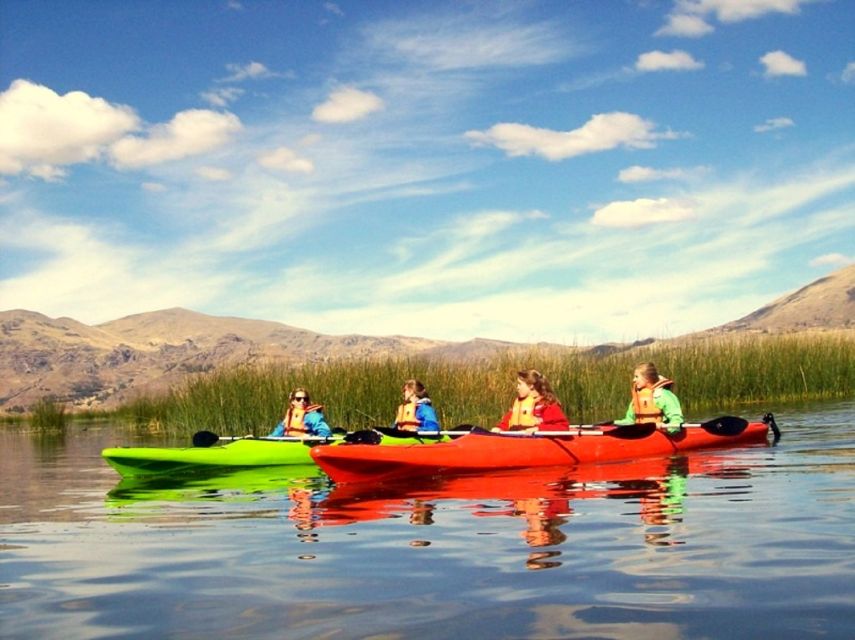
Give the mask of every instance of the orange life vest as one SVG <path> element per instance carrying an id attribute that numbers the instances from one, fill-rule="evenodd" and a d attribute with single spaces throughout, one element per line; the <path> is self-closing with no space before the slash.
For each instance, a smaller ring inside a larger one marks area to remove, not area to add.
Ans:
<path id="1" fill-rule="evenodd" d="M 289 407 L 283 420 L 284 430 L 284 435 L 301 435 L 309 432 L 304 423 L 305 414 L 315 411 L 319 411 L 323 409 L 323 405 L 315 404 L 308 406 L 304 409 L 300 407 Z"/>
<path id="2" fill-rule="evenodd" d="M 635 384 L 632 385 L 632 402 L 636 424 L 655 424 L 661 421 L 663 414 L 662 410 L 655 404 L 656 391 L 663 388 L 667 388 L 673 385 L 673 381 L 660 376 L 660 380 L 651 387 L 646 387 L 640 390 L 636 389 Z"/>
<path id="3" fill-rule="evenodd" d="M 398 406 L 396 417 L 395 426 L 400 429 L 412 431 L 416 431 L 420 424 L 416 417 L 416 412 L 417 404 L 413 402 L 406 402 Z"/>
<path id="4" fill-rule="evenodd" d="M 535 417 L 535 411 L 536 399 L 530 395 L 524 398 L 516 398 L 511 410 L 511 415 L 508 424 L 508 430 L 512 430 L 525 429 L 537 426 L 538 422 Z"/>

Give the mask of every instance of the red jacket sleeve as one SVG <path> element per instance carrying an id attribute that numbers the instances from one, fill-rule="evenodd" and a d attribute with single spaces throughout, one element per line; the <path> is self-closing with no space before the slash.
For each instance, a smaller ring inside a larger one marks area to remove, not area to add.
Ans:
<path id="1" fill-rule="evenodd" d="M 565 431 L 569 430 L 569 420 L 565 415 L 559 403 L 544 405 L 542 411 L 542 421 L 538 428 L 539 431 Z"/>
<path id="2" fill-rule="evenodd" d="M 509 427 L 509 424 L 513 411 L 509 410 L 502 418 L 497 425 L 498 428 L 504 431 L 507 431 Z"/>

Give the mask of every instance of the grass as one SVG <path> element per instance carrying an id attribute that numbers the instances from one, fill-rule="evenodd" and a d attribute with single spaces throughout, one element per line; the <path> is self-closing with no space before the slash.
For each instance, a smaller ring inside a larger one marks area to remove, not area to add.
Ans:
<path id="1" fill-rule="evenodd" d="M 818 334 L 724 336 L 682 343 L 658 343 L 603 357 L 583 353 L 557 354 L 547 348 L 533 349 L 522 356 L 498 356 L 483 362 L 463 364 L 403 358 L 386 360 L 340 361 L 291 366 L 241 366 L 191 378 L 162 398 L 139 398 L 121 409 L 118 414 L 140 427 L 180 433 L 206 429 L 222 434 L 268 433 L 281 416 L 289 391 L 298 386 L 309 388 L 313 401 L 324 403 L 329 424 L 353 429 L 392 422 L 403 380 L 415 377 L 425 382 L 444 427 L 465 423 L 493 425 L 509 407 L 515 391 L 516 371 L 534 366 L 548 376 L 572 423 L 587 423 L 622 417 L 629 401 L 629 383 L 635 365 L 648 359 L 656 363 L 659 371 L 677 381 L 675 388 L 689 420 L 704 412 L 727 413 L 727 407 L 761 404 L 763 412 L 778 403 L 800 400 L 851 398 L 855 393 L 855 332 L 830 332 Z"/>

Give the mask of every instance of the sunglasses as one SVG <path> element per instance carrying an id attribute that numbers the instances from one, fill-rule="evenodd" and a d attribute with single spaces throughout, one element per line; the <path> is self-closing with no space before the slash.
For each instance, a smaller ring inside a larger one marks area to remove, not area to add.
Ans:
<path id="1" fill-rule="evenodd" d="M 306 402 L 308 401 L 308 397 L 304 396 L 299 396 L 292 399 L 295 401 L 302 402 Z"/>

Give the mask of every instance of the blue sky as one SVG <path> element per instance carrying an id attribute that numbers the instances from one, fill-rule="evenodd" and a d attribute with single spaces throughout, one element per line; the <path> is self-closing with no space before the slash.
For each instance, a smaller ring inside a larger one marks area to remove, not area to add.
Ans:
<path id="1" fill-rule="evenodd" d="M 586 344 L 678 335 L 732 320 L 855 260 L 855 4 L 846 0 L 648 0 L 469 2 L 184 0 L 168 1 L 0 0 L 0 309 L 23 308 L 92 324 L 176 305 L 209 314 L 267 319 L 330 334 L 405 335 L 452 340 L 475 338 Z"/>

